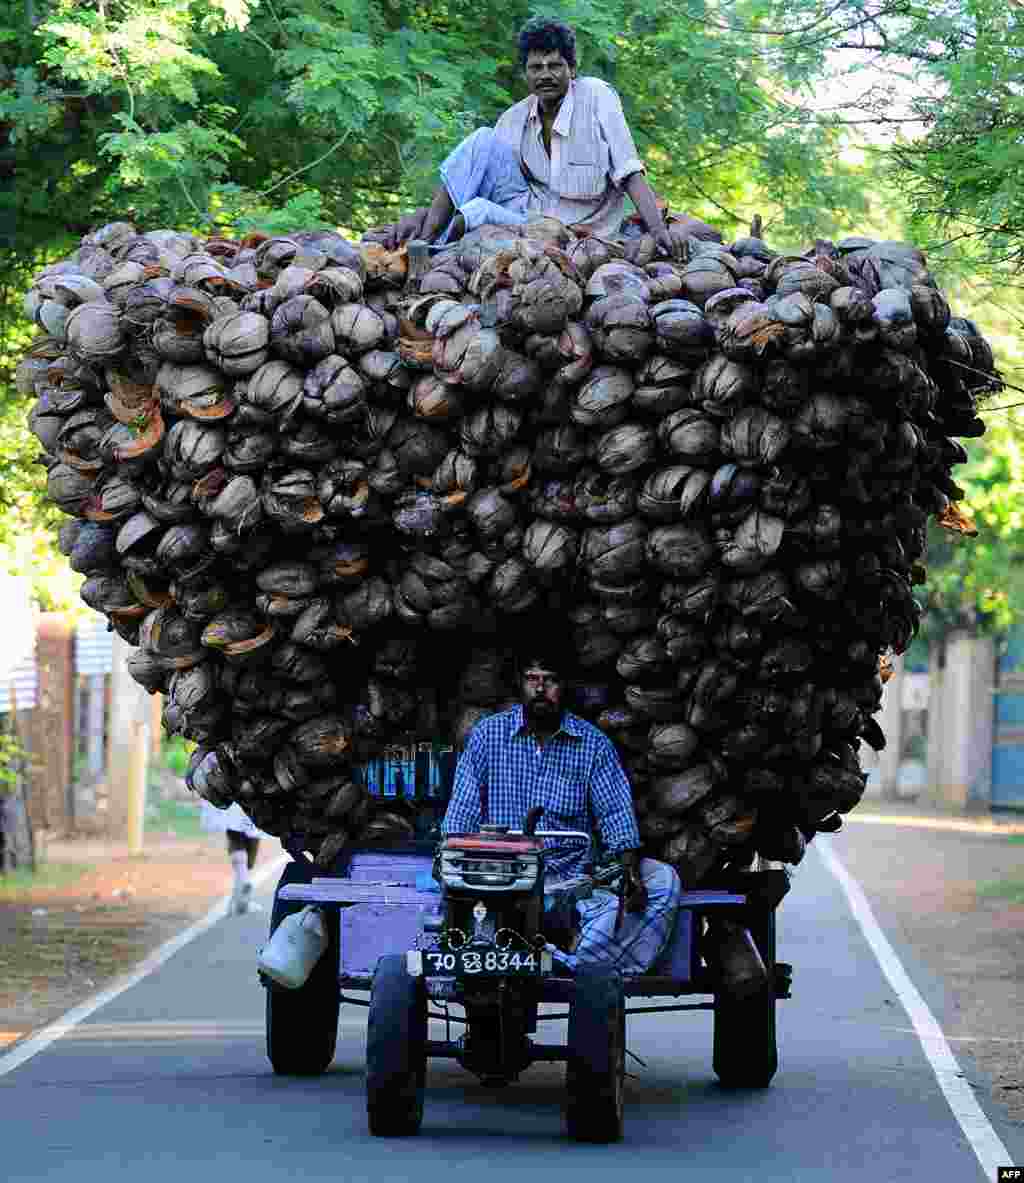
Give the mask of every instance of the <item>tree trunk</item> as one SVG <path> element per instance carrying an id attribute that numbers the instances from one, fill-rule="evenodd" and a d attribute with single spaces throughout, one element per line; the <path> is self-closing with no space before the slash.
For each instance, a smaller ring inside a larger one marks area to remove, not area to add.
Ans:
<path id="1" fill-rule="evenodd" d="M 0 787 L 0 874 L 17 869 L 35 870 L 35 857 L 34 836 L 28 808 L 29 779 L 23 755 L 15 758 L 15 778 L 11 784 Z M 11 711 L 11 721 L 15 720 L 17 711 Z M 13 733 L 16 739 L 19 732 L 15 729 Z"/>
<path id="2" fill-rule="evenodd" d="M 11 709 L 8 719 L 0 719 L 0 727 L 9 726 L 10 735 L 19 743 L 20 753 L 11 759 L 15 777 L 11 785 L 0 785 L 0 874 L 17 869 L 28 869 L 34 871 L 36 867 L 34 835 L 28 807 L 30 783 L 18 715 L 16 693 L 11 685 Z"/>
<path id="3" fill-rule="evenodd" d="M 19 776 L 19 783 L 14 791 L 0 794 L 0 875 L 18 869 L 35 870 L 34 838 L 25 799 L 24 778 Z"/>

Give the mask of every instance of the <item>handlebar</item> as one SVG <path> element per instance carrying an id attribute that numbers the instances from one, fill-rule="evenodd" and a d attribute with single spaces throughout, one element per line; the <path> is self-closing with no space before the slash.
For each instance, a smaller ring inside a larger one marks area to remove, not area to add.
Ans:
<path id="1" fill-rule="evenodd" d="M 531 808 L 526 816 L 522 833 L 526 836 L 535 837 L 577 837 L 586 840 L 589 851 L 592 841 L 591 835 L 581 831 L 540 831 L 536 829 L 538 822 L 545 812 L 545 808 L 542 804 Z"/>
<path id="2" fill-rule="evenodd" d="M 525 836 L 531 836 L 539 838 L 550 838 L 563 839 L 568 838 L 581 839 L 587 843 L 586 855 L 590 853 L 593 841 L 592 836 L 588 833 L 583 831 L 561 830 L 536 830 L 529 834 L 525 827 L 523 831 L 510 831 L 510 834 L 521 833 Z"/>
<path id="3" fill-rule="evenodd" d="M 510 830 L 509 834 L 522 834 L 523 836 L 543 838 L 575 838 L 584 840 L 587 845 L 586 855 L 590 854 L 593 842 L 592 837 L 589 833 L 582 831 L 560 830 L 536 830 L 537 825 L 546 810 L 542 804 L 530 808 L 525 818 L 522 831 Z"/>

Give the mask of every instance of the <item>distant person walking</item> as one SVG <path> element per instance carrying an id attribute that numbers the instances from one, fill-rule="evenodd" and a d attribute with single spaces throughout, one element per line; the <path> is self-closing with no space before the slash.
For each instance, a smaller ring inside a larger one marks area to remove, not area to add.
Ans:
<path id="1" fill-rule="evenodd" d="M 226 809 L 219 809 L 204 800 L 202 804 L 201 821 L 203 829 L 209 832 L 224 832 L 233 874 L 233 886 L 229 909 L 230 915 L 240 915 L 259 907 L 251 901 L 252 889 L 251 874 L 257 858 L 260 840 L 268 836 L 255 825 L 236 802 Z"/>

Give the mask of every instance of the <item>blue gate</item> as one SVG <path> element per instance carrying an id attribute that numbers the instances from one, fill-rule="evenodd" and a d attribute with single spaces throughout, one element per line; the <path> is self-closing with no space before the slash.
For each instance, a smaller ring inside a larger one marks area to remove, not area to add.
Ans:
<path id="1" fill-rule="evenodd" d="M 994 732 L 993 739 L 991 807 L 996 808 L 1024 810 L 1024 628 L 1018 626 L 1007 636 L 999 659 L 994 708 Z"/>

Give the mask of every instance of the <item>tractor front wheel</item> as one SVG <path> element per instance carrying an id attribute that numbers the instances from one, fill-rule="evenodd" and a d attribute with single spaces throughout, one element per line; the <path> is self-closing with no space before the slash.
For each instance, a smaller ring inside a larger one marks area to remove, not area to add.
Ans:
<path id="1" fill-rule="evenodd" d="M 423 979 L 411 977 L 407 972 L 405 956 L 388 955 L 380 958 L 373 977 L 367 1027 L 366 1078 L 367 1115 L 370 1134 L 381 1137 L 417 1135 L 422 1124 L 427 1054 L 427 998 Z"/>
<path id="2" fill-rule="evenodd" d="M 578 1142 L 611 1143 L 622 1138 L 624 1115 L 625 1042 L 625 1001 L 622 979 L 615 970 L 581 969 L 576 979 L 574 997 L 569 1011 L 565 1117 L 568 1136 Z"/>

